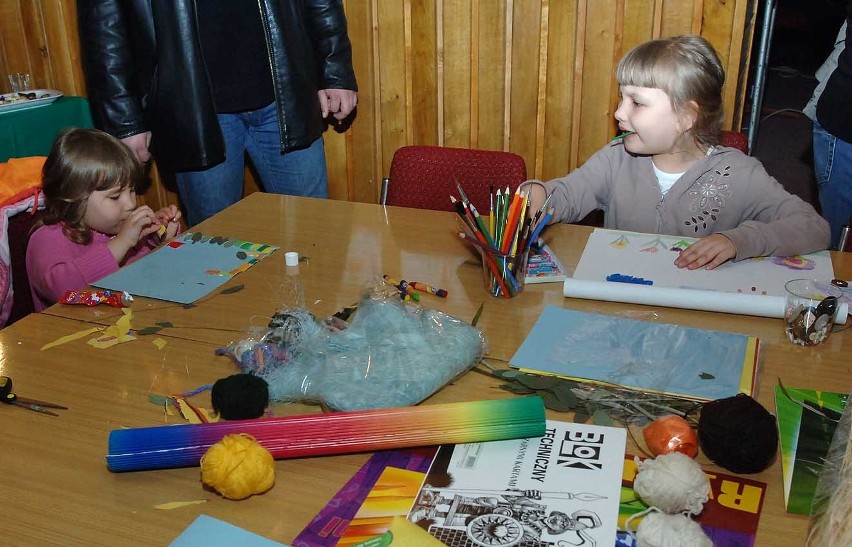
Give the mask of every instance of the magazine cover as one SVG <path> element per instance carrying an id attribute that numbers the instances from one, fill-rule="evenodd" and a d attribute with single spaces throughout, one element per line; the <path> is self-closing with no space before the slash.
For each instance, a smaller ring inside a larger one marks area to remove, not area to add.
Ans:
<path id="1" fill-rule="evenodd" d="M 753 547 L 766 491 L 766 483 L 723 473 L 706 472 L 711 484 L 711 494 L 701 513 L 694 518 L 711 539 L 714 545 L 729 547 Z M 624 531 L 626 519 L 648 508 L 638 497 L 633 489 L 633 484 L 638 468 L 632 455 L 627 454 L 624 458 L 624 473 L 621 491 L 621 502 L 619 510 L 619 529 Z M 616 547 L 634 547 L 636 543 L 630 535 L 620 530 Z M 635 530 L 639 521 L 631 522 L 631 528 Z"/>
<path id="2" fill-rule="evenodd" d="M 785 502 L 787 511 L 791 513 L 809 515 L 818 478 L 841 415 L 850 395 L 841 393 L 775 386 L 776 412 L 777 416 Z"/>
<path id="3" fill-rule="evenodd" d="M 542 437 L 458 445 L 441 445 L 408 517 L 442 542 L 455 547 L 470 546 L 609 546 L 615 544 L 626 436 L 625 429 L 547 420 L 546 435 Z"/>
<path id="4" fill-rule="evenodd" d="M 292 547 L 332 547 L 337 545 L 369 495 L 375 488 L 384 473 L 389 469 L 405 470 L 420 473 L 421 478 L 430 466 L 436 453 L 437 447 L 425 447 L 423 448 L 383 451 L 374 453 L 352 478 L 340 490 L 292 542 Z M 413 495 L 401 514 L 406 515 L 413 501 Z"/>

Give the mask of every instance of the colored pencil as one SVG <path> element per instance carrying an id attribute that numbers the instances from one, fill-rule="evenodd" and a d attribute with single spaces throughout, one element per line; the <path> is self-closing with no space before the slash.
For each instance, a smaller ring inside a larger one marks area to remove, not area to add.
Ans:
<path id="1" fill-rule="evenodd" d="M 537 396 L 386 409 L 266 418 L 201 424 L 174 425 L 143 428 L 117 429 L 110 432 L 106 460 L 109 471 L 118 472 L 197 466 L 207 449 L 228 434 L 243 433 L 251 435 L 277 459 L 294 458 L 384 450 L 444 444 L 456 444 L 541 436 L 545 434 L 545 414 L 542 400 Z"/>
<path id="2" fill-rule="evenodd" d="M 494 242 L 491 234 L 488 228 L 485 224 L 474 205 L 470 203 L 469 209 L 478 227 L 485 237 L 486 241 L 490 246 L 494 247 Z"/>

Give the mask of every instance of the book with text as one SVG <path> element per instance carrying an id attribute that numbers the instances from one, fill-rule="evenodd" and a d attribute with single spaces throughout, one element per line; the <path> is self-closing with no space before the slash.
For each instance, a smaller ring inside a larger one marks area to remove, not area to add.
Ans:
<path id="1" fill-rule="evenodd" d="M 445 544 L 455 546 L 499 546 L 614 545 L 616 533 L 626 433 L 625 429 L 547 420 L 546 433 L 542 437 L 457 445 L 441 445 L 408 517 Z"/>

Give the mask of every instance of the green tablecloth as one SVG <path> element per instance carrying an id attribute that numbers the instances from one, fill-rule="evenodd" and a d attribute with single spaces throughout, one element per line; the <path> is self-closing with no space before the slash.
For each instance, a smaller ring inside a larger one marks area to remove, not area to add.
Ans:
<path id="1" fill-rule="evenodd" d="M 0 114 L 0 162 L 6 162 L 10 157 L 47 156 L 58 132 L 69 127 L 92 127 L 93 124 L 88 102 L 85 98 L 65 96 L 48 105 L 8 112 Z"/>

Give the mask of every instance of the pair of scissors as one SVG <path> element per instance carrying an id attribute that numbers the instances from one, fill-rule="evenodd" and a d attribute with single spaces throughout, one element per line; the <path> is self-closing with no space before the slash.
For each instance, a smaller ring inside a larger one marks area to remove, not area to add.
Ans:
<path id="1" fill-rule="evenodd" d="M 30 399 L 20 398 L 12 390 L 13 385 L 11 377 L 5 376 L 0 376 L 0 401 L 7 404 L 16 405 L 38 412 L 54 416 L 60 415 L 47 409 L 49 408 L 56 409 L 62 409 L 67 410 L 67 407 L 51 403 Z"/>

